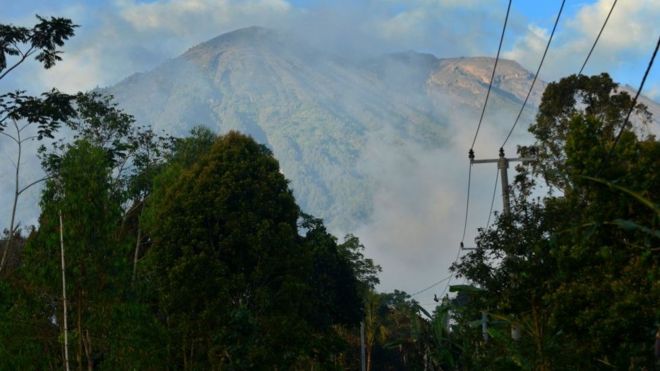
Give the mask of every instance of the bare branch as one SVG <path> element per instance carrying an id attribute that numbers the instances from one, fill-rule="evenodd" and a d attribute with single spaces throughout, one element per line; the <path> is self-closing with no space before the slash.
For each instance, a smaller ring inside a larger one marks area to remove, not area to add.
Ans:
<path id="1" fill-rule="evenodd" d="M 18 140 L 14 137 L 12 135 L 5 133 L 7 132 L 1 131 L 0 130 L 0 134 L 7 136 L 9 138 L 17 144 L 19 144 Z"/>
<path id="2" fill-rule="evenodd" d="M 52 178 L 52 176 L 46 176 L 31 183 L 27 185 L 18 191 L 18 195 L 22 194 L 23 192 L 27 190 L 31 187 L 37 184 Z"/>
<path id="3" fill-rule="evenodd" d="M 34 46 L 31 46 L 26 53 L 22 55 L 21 59 L 15 63 L 15 64 L 0 75 L 0 80 L 1 80 L 10 72 L 21 64 L 31 55 L 34 48 Z"/>
<path id="4" fill-rule="evenodd" d="M 20 132 L 21 130 L 21 132 L 30 125 L 30 122 L 27 122 L 26 124 L 19 129 Z"/>
<path id="5" fill-rule="evenodd" d="M 126 156 L 118 167 L 117 170 L 117 175 L 114 181 L 117 182 L 121 179 L 121 176 L 123 172 L 125 167 L 129 160 L 131 156 Z"/>
<path id="6" fill-rule="evenodd" d="M 7 159 L 14 167 L 15 168 L 17 167 L 16 163 L 12 158 L 7 155 L 6 157 Z"/>

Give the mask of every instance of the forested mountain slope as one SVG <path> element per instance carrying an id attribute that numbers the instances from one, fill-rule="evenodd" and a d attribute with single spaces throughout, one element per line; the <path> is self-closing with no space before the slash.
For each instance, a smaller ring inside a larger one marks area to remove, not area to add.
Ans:
<path id="1" fill-rule="evenodd" d="M 104 91 L 114 95 L 120 106 L 139 121 L 174 134 L 183 135 L 196 125 L 203 125 L 221 133 L 235 129 L 249 134 L 272 149 L 292 185 L 297 199 L 305 210 L 326 219 L 333 229 L 351 231 L 356 223 L 367 222 L 371 214 L 373 191 L 379 186 L 377 158 L 382 157 L 382 150 L 397 152 L 402 145 L 413 144 L 424 149 L 441 148 L 453 141 L 460 126 L 476 122 L 486 93 L 494 60 L 490 58 L 466 58 L 440 59 L 430 54 L 403 52 L 356 60 L 332 54 L 270 29 L 252 27 L 224 34 L 190 49 L 177 58 L 167 61 L 152 71 L 133 75 Z M 509 127 L 527 93 L 534 75 L 513 61 L 503 60 L 498 65 L 487 117 L 488 124 L 498 126 L 503 130 Z M 538 80 L 523 119 L 525 125 L 531 121 L 546 83 Z M 458 159 L 438 159 L 440 163 Z"/>

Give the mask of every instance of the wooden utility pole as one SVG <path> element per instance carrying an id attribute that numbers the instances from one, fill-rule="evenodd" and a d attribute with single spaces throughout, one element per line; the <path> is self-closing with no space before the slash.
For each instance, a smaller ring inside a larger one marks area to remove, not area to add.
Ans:
<path id="1" fill-rule="evenodd" d="M 506 158 L 504 152 L 503 148 L 500 148 L 499 153 L 499 158 L 495 159 L 486 159 L 474 160 L 474 153 L 471 149 L 469 153 L 470 162 L 471 164 L 492 163 L 497 163 L 498 168 L 500 171 L 501 185 L 502 189 L 503 211 L 504 215 L 510 215 L 510 188 L 508 182 L 508 174 L 509 162 L 527 162 L 534 161 L 534 158 Z"/>
<path id="2" fill-rule="evenodd" d="M 63 333 L 64 347 L 65 370 L 69 371 L 69 364 L 68 341 L 68 329 L 67 310 L 66 287 L 65 264 L 65 260 L 63 238 L 63 226 L 62 213 L 59 209 L 60 238 L 61 258 L 62 288 L 63 314 L 63 323 L 64 335 Z"/>
<path id="3" fill-rule="evenodd" d="M 503 215 L 507 216 L 510 215 L 510 189 L 508 179 L 508 174 L 509 162 L 526 162 L 535 161 L 535 158 L 506 158 L 502 147 L 499 151 L 499 158 L 495 159 L 485 159 L 475 160 L 473 150 L 468 151 L 471 165 L 473 164 L 490 163 L 496 163 L 500 173 L 502 193 L 503 211 Z M 488 342 L 489 338 L 488 333 L 488 316 L 486 311 L 482 311 L 482 317 L 481 321 L 482 325 L 482 335 L 485 342 Z M 520 326 L 516 323 L 512 323 L 511 330 L 511 336 L 514 341 L 518 341 L 520 338 Z M 460 249 L 467 250 L 473 250 L 477 248 L 466 248 L 461 241 Z"/>
<path id="4" fill-rule="evenodd" d="M 365 325 L 364 321 L 360 321 L 360 332 L 361 354 L 361 371 L 366 371 L 366 361 L 365 332 Z"/>

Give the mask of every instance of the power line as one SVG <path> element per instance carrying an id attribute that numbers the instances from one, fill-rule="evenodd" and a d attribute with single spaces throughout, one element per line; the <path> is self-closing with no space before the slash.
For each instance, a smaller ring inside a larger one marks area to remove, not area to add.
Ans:
<path id="1" fill-rule="evenodd" d="M 465 216 L 463 230 L 461 240 L 456 257 L 450 266 L 455 264 L 459 257 L 460 257 L 460 253 L 463 246 L 467 228 L 468 215 L 469 209 L 470 197 L 471 179 L 472 161 L 474 158 L 474 153 L 471 148 L 469 152 L 470 162 L 469 166 L 468 175 L 467 194 L 466 201 Z M 443 290 L 443 294 L 440 296 L 442 297 L 446 291 L 453 277 L 454 273 L 452 272 L 448 278 L 447 284 Z"/>
<path id="2" fill-rule="evenodd" d="M 492 215 L 495 197 L 496 195 L 497 185 L 499 177 L 500 169 L 496 169 L 496 175 L 493 190 L 488 217 L 486 225 L 486 230 L 489 228 L 490 224 L 491 217 Z"/>
<path id="3" fill-rule="evenodd" d="M 543 64 L 552 40 L 562 13 L 566 0 L 562 0 L 560 8 L 556 18 L 554 24 L 551 34 L 547 43 L 539 65 L 535 74 L 529 90 L 520 110 L 513 125 L 505 139 L 501 147 L 503 148 L 506 144 L 514 130 L 517 124 L 520 119 L 526 105 L 531 94 L 536 81 L 539 75 L 539 73 Z"/>
<path id="4" fill-rule="evenodd" d="M 477 138 L 484 117 L 496 70 L 501 50 L 511 8 L 512 0 L 509 0 L 498 48 L 486 96 L 478 124 L 469 152 L 469 156 L 470 162 L 468 172 L 468 178 L 466 203 L 464 223 L 460 246 L 458 250 L 457 255 L 452 264 L 455 264 L 458 259 L 459 258 L 466 234 L 469 211 L 470 197 L 471 180 L 472 160 L 474 160 L 474 152 L 473 148 Z M 448 287 L 454 274 L 453 272 L 448 278 L 443 294 L 444 295 Z"/>
<path id="5" fill-rule="evenodd" d="M 427 287 L 417 291 L 412 294 L 409 295 L 412 297 L 427 291 L 450 279 L 451 278 L 451 274 L 450 276 L 444 278 L 432 284 Z"/>
<path id="6" fill-rule="evenodd" d="M 470 149 L 473 149 L 475 143 L 482 123 L 486 108 L 492 86 L 502 46 L 505 32 L 508 21 L 512 0 L 509 0 L 503 28 L 499 43 L 498 49 L 492 72 L 487 92 L 486 97 L 482 110 L 478 124 Z"/>
<path id="7" fill-rule="evenodd" d="M 447 292 L 448 289 L 455 274 L 453 271 L 450 275 L 446 285 L 445 286 L 440 297 L 444 297 Z M 452 266 L 457 262 L 460 256 L 460 254 L 462 250 L 463 249 L 459 248 L 456 256 L 452 264 Z M 462 248 L 462 243 L 461 246 Z"/>
<path id="8" fill-rule="evenodd" d="M 608 154 L 608 159 L 618 143 L 623 132 L 628 123 L 631 114 L 637 104 L 638 98 L 642 90 L 648 75 L 651 69 L 659 48 L 660 46 L 660 36 L 656 45 L 656 46 L 643 77 L 635 96 L 629 109 L 623 124 L 617 136 L 613 145 Z"/>
<path id="9" fill-rule="evenodd" d="M 605 28 L 618 0 L 614 0 L 614 1 L 608 14 L 595 40 L 578 74 L 578 76 L 581 75 L 597 44 Z"/>
<path id="10" fill-rule="evenodd" d="M 470 200 L 471 177 L 472 164 L 470 161 L 468 174 L 467 193 L 466 201 L 465 216 L 463 230 L 462 234 L 461 243 L 463 243 L 465 238 L 467 226 Z M 474 151 L 470 150 L 470 160 L 472 160 L 474 156 L 473 152 Z"/>

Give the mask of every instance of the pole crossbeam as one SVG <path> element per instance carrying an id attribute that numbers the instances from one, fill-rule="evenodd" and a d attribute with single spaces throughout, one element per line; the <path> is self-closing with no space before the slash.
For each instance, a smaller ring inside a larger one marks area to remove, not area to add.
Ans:
<path id="1" fill-rule="evenodd" d="M 499 157 L 495 159 L 475 159 L 472 155 L 470 158 L 470 163 L 473 164 L 496 163 L 500 172 L 500 176 L 502 187 L 503 211 L 503 215 L 509 215 L 510 211 L 510 191 L 508 181 L 508 170 L 510 162 L 531 162 L 537 159 L 529 157 L 509 158 L 505 157 L 503 148 L 500 148 Z M 469 249 L 462 246 L 463 249 Z"/>

